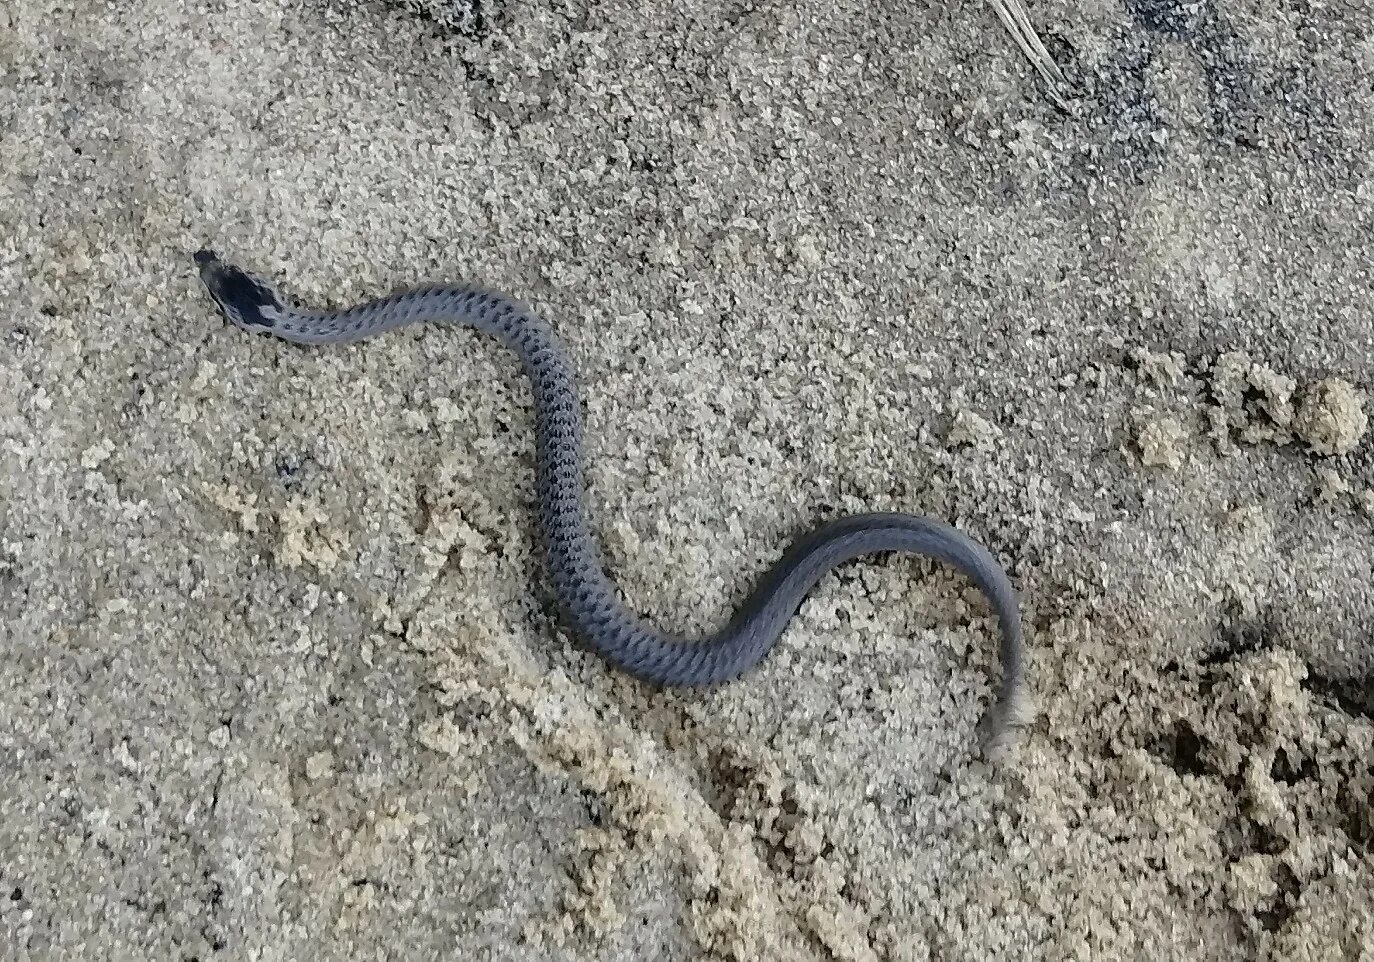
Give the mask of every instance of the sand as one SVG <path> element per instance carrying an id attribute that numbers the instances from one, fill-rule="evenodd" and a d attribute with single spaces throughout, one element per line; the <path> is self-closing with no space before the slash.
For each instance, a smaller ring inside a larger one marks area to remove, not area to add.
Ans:
<path id="1" fill-rule="evenodd" d="M 1035 3 L 1031 15 L 1072 85 L 1070 114 L 1057 109 L 990 9 L 977 4 L 488 4 L 456 34 L 398 4 L 21 0 L 0 10 L 0 608 L 0 957 L 7 959 L 1347 959 L 1374 957 L 1374 441 L 1368 428 L 1374 336 L 1374 50 L 1367 4 Z M 333 306 L 421 280 L 472 280 L 525 298 L 562 332 L 582 374 L 592 503 L 612 570 L 633 605 L 659 624 L 694 633 L 720 623 L 793 534 L 841 511 L 903 509 L 958 524 L 1001 557 L 1023 594 L 1038 718 L 1013 746 L 988 757 L 974 735 L 997 676 L 995 628 L 982 598 L 954 572 L 915 558 L 875 558 L 826 578 L 763 666 L 742 681 L 708 692 L 656 692 L 609 670 L 559 627 L 534 539 L 529 395 L 511 358 L 473 332 L 415 329 L 343 349 L 299 349 L 227 327 L 198 287 L 189 254 L 204 243 L 280 282 L 292 297 Z"/>

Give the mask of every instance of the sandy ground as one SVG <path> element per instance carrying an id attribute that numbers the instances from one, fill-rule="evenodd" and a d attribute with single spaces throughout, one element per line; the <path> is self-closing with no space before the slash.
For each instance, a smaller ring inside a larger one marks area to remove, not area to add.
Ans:
<path id="1" fill-rule="evenodd" d="M 1374 53 L 1368 0 L 1309 6 L 1264 0 L 1037 3 L 1032 13 L 1074 86 L 1072 115 L 1056 110 L 987 7 L 676 1 L 490 6 L 465 38 L 395 5 L 275 0 L 19 0 L 0 9 L 0 621 L 0 957 L 7 959 L 1370 959 L 1374 952 L 1374 433 L 1367 429 L 1374 336 Z M 609 671 L 559 629 L 533 536 L 529 395 L 511 358 L 470 331 L 412 330 L 345 349 L 298 349 L 226 327 L 196 284 L 189 253 L 206 242 L 313 302 L 336 305 L 423 279 L 471 279 L 527 299 L 562 331 L 583 375 L 593 507 L 625 595 L 655 622 L 695 632 L 719 623 L 794 533 L 840 511 L 897 508 L 956 522 L 1002 557 L 1024 595 L 1039 719 L 1003 757 L 983 758 L 973 734 L 996 680 L 995 633 L 982 599 L 958 576 L 921 560 L 880 557 L 824 581 L 765 664 L 745 680 L 709 693 L 656 692 Z"/>

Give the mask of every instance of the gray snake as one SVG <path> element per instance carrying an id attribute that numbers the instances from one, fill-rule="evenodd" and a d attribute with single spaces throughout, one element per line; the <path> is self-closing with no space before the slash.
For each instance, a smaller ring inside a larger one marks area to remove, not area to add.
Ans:
<path id="1" fill-rule="evenodd" d="M 220 260 L 212 251 L 203 250 L 194 255 L 203 284 L 225 317 L 238 328 L 308 345 L 350 342 L 422 321 L 463 324 L 496 338 L 519 357 L 533 388 L 539 526 L 556 595 L 565 618 L 581 641 L 611 664 L 639 679 L 661 686 L 702 686 L 732 680 L 756 665 L 773 646 L 812 588 L 834 567 L 870 554 L 899 551 L 921 553 L 952 565 L 972 580 L 990 600 L 1001 627 L 1002 684 L 998 700 L 989 716 L 991 737 L 999 739 L 1010 725 L 1023 724 L 1031 715 L 1024 677 L 1024 643 L 1016 594 L 1005 572 L 986 549 L 955 529 L 928 519 L 901 513 L 869 513 L 843 517 L 820 526 L 796 540 L 762 579 L 728 624 L 699 642 L 670 636 L 645 624 L 620 602 L 616 586 L 606 577 L 598 544 L 585 516 L 579 405 L 572 362 L 553 330 L 525 306 L 503 295 L 474 287 L 438 285 L 412 288 L 344 310 L 324 311 L 289 305 L 263 280 Z"/>

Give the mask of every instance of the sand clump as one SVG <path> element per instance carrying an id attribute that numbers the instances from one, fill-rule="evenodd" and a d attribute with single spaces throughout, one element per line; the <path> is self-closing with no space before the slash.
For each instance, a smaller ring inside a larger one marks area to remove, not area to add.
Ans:
<path id="1" fill-rule="evenodd" d="M 1339 455 L 1349 453 L 1362 441 L 1368 427 L 1368 418 L 1363 409 L 1363 399 L 1352 385 L 1340 378 L 1332 378 L 1318 382 L 1307 391 L 1294 418 L 1294 428 L 1299 435 L 1316 453 L 1324 455 Z"/>
<path id="2" fill-rule="evenodd" d="M 1233 435 L 1250 444 L 1269 443 L 1284 444 L 1297 440 L 1319 456 L 1335 456 L 1350 453 L 1360 444 L 1369 426 L 1362 392 L 1341 377 L 1323 378 L 1300 389 L 1298 381 L 1250 358 L 1244 351 L 1223 353 L 1212 366 L 1210 388 L 1216 403 L 1208 412 L 1214 435 L 1224 445 Z"/>
<path id="3" fill-rule="evenodd" d="M 947 438 L 948 443 L 957 447 L 969 447 L 982 450 L 990 449 L 1001 435 L 996 426 L 975 412 L 965 410 L 961 410 L 956 413 Z"/>
<path id="4" fill-rule="evenodd" d="M 1297 382 L 1261 363 L 1254 362 L 1246 352 L 1235 351 L 1222 354 L 1212 366 L 1211 391 L 1217 403 L 1209 412 L 1215 435 L 1224 441 L 1232 432 L 1247 444 L 1274 443 L 1285 444 L 1293 437 L 1294 417 L 1293 397 Z"/>
<path id="5" fill-rule="evenodd" d="M 1177 419 L 1170 417 L 1165 417 L 1146 423 L 1140 430 L 1137 441 L 1143 463 L 1148 467 L 1161 466 L 1171 470 L 1177 470 L 1182 466 L 1184 459 L 1184 445 L 1186 438 L 1186 431 Z"/>

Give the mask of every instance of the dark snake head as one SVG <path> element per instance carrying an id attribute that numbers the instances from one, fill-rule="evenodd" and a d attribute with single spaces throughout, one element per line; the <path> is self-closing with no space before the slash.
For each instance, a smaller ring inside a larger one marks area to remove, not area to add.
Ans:
<path id="1" fill-rule="evenodd" d="M 241 269 L 225 263 L 212 251 L 203 248 L 194 255 L 202 283 L 221 311 L 232 324 L 251 332 L 270 332 L 284 309 L 284 304 L 274 290 L 263 280 Z"/>

